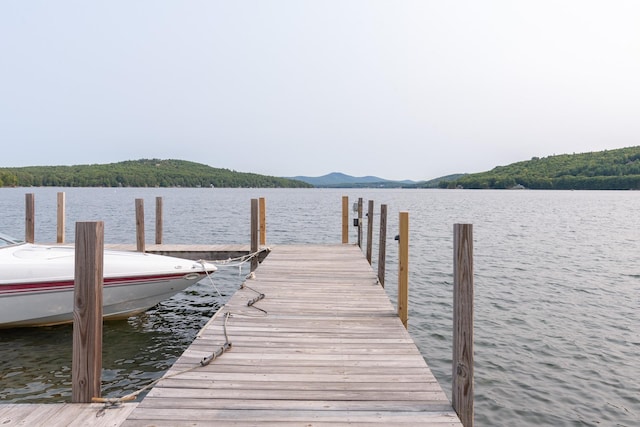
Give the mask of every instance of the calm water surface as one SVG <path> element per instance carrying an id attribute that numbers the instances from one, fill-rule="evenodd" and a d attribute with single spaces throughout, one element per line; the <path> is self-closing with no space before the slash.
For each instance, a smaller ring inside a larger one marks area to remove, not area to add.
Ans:
<path id="1" fill-rule="evenodd" d="M 449 396 L 451 380 L 452 276 L 452 224 L 473 222 L 475 246 L 475 357 L 476 423 L 480 426 L 640 426 L 640 233 L 640 192 L 454 191 L 437 190 L 95 189 L 17 188 L 0 190 L 3 212 L 0 231 L 22 237 L 24 233 L 24 194 L 36 194 L 36 241 L 55 241 L 56 192 L 65 191 L 67 203 L 67 241 L 72 241 L 75 221 L 105 221 L 105 243 L 135 243 L 135 198 L 144 198 L 148 241 L 153 239 L 155 197 L 163 196 L 165 243 L 248 243 L 250 198 L 267 197 L 267 244 L 302 243 L 335 243 L 340 241 L 341 195 L 373 201 L 388 204 L 387 293 L 395 303 L 397 266 L 397 212 L 410 212 L 410 333 Z M 206 321 L 238 287 L 249 269 L 223 268 L 214 275 L 215 286 L 205 280 L 137 317 L 105 324 L 103 390 L 105 396 L 119 396 L 138 389 L 159 376 L 175 361 Z M 72 333 L 70 326 L 0 331 L 0 402 L 69 401 Z M 373 259 L 377 258 L 377 232 Z M 355 230 L 351 228 L 351 242 L 355 241 Z"/>

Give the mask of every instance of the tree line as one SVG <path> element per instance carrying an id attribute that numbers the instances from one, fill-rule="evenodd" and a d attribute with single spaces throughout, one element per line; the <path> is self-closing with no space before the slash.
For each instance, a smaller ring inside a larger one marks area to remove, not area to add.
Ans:
<path id="1" fill-rule="evenodd" d="M 238 172 L 227 169 L 214 168 L 202 164 L 179 160 L 142 159 L 108 164 L 79 165 L 71 166 L 36 166 L 0 169 L 0 186 L 20 186 L 93 187 L 195 187 L 268 188 L 285 187 L 290 188 L 313 187 L 306 183 L 290 179 L 249 173 Z"/>
<path id="2" fill-rule="evenodd" d="M 455 180 L 439 183 L 441 188 L 503 189 L 523 187 L 531 189 L 594 190 L 619 190 L 640 189 L 640 146 L 586 153 L 557 155 L 541 158 L 535 157 L 528 161 L 519 162 L 504 166 L 500 166 L 486 172 L 465 175 Z"/>

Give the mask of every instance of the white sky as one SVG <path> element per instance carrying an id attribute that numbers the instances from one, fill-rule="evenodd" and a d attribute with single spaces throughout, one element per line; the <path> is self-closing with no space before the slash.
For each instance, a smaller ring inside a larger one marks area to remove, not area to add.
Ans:
<path id="1" fill-rule="evenodd" d="M 527 1 L 362 0 L 247 0 L 45 1 L 2 0 L 0 8 L 0 166 L 59 165 L 107 163 L 144 158 L 181 159 L 234 170 L 279 176 L 318 176 L 337 170 L 354 176 L 374 175 L 390 179 L 429 179 L 457 172 L 478 172 L 536 156 L 600 150 L 640 145 L 640 0 L 542 0 Z"/>

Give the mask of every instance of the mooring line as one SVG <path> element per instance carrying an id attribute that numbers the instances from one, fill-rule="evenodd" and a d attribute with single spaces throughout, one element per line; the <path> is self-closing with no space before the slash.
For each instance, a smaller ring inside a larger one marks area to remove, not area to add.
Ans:
<path id="1" fill-rule="evenodd" d="M 231 349 L 232 345 L 229 339 L 227 331 L 227 322 L 232 313 L 226 311 L 223 325 L 223 329 L 226 342 L 217 349 L 210 355 L 202 358 L 199 364 L 186 369 L 163 376 L 153 381 L 147 385 L 133 392 L 118 398 L 111 398 L 93 397 L 91 402 L 98 403 L 104 403 L 105 405 L 96 413 L 96 417 L 101 417 L 107 409 L 118 408 L 123 402 L 132 401 L 143 392 L 154 386 L 162 380 L 171 378 L 194 370 L 195 369 L 206 366 L 225 352 Z"/>
<path id="2" fill-rule="evenodd" d="M 216 291 L 219 297 L 222 298 L 223 298 L 222 294 L 221 293 L 215 284 L 215 283 L 212 278 L 208 271 L 205 268 L 205 273 L 209 281 Z M 200 260 L 199 262 L 204 265 L 205 261 Z"/>
<path id="3" fill-rule="evenodd" d="M 234 258 L 229 258 L 226 260 L 205 260 L 203 261 L 224 267 L 233 267 L 240 266 L 250 261 L 265 252 L 269 253 L 271 251 L 270 247 L 265 247 L 255 252 L 244 255 Z"/>
<path id="4" fill-rule="evenodd" d="M 230 315 L 229 311 L 225 315 L 225 319 L 223 323 L 223 328 L 225 339 L 225 343 L 217 349 L 210 355 L 203 358 L 200 362 L 200 366 L 206 366 L 214 360 L 225 352 L 231 349 L 232 344 L 229 340 L 227 332 L 227 322 Z"/>
<path id="5" fill-rule="evenodd" d="M 261 308 L 256 306 L 255 303 L 265 298 L 265 294 L 254 289 L 243 283 L 241 287 L 242 288 L 246 288 L 258 294 L 257 296 L 251 299 L 247 302 L 247 306 L 251 307 L 260 311 L 266 314 L 268 314 L 269 313 L 265 310 Z"/>

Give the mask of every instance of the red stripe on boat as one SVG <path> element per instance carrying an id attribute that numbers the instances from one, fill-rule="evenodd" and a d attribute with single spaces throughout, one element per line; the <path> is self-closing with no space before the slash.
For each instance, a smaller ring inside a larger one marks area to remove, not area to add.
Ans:
<path id="1" fill-rule="evenodd" d="M 15 294 L 35 292 L 66 291 L 74 288 L 74 280 L 60 280 L 62 281 L 48 282 L 5 284 L 0 285 L 0 295 Z M 142 284 L 148 282 L 163 280 L 170 280 L 179 277 L 183 277 L 191 273 L 183 273 L 177 274 L 156 275 L 144 276 L 109 278 L 104 278 L 104 286 L 124 286 Z"/>

